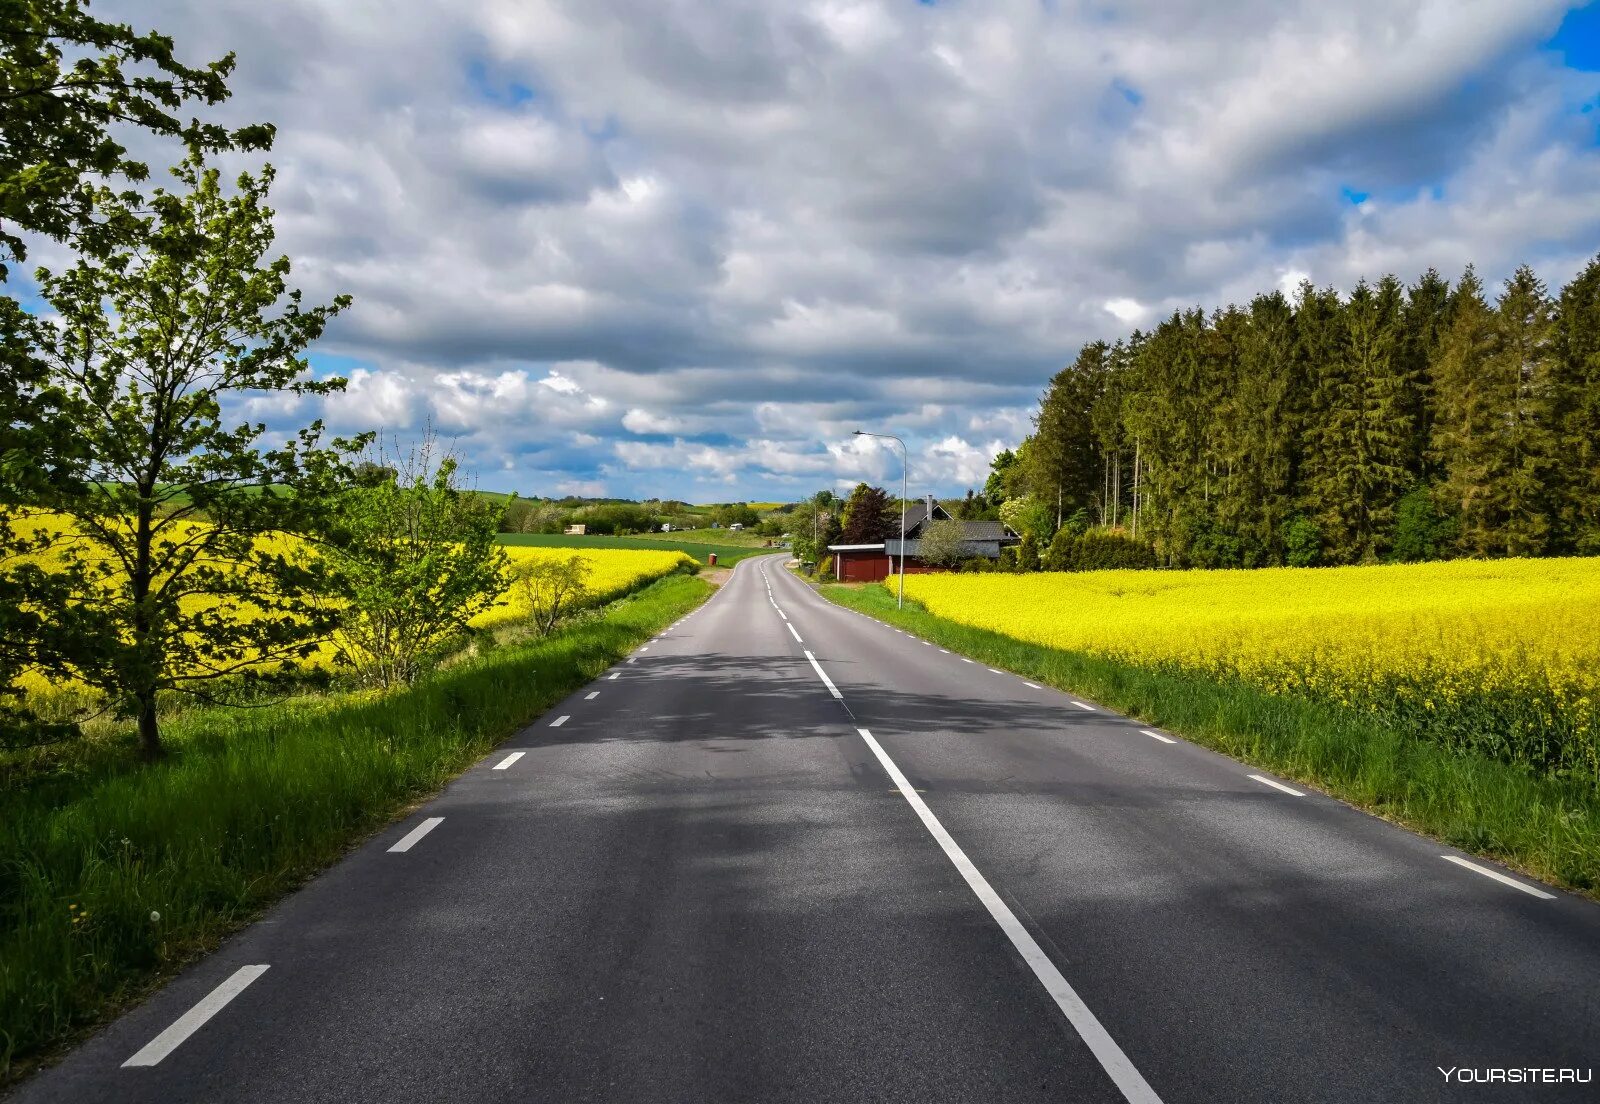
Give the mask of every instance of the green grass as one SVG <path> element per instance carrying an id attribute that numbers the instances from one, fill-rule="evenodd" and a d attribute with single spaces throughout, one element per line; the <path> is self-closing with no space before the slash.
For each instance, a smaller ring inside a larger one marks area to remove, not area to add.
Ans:
<path id="1" fill-rule="evenodd" d="M 577 548 L 613 548 L 660 551 L 682 550 L 705 566 L 710 553 L 717 553 L 719 566 L 731 565 L 748 556 L 767 553 L 774 550 L 723 543 L 709 543 L 680 539 L 678 534 L 662 534 L 652 537 L 633 536 L 623 537 L 594 535 L 570 536 L 559 534 L 500 534 L 499 543 L 514 546 Z M 721 533 L 720 529 L 688 532 L 704 532 Z"/>
<path id="2" fill-rule="evenodd" d="M 1592 782 L 1546 777 L 1524 767 L 1442 747 L 1374 719 L 1336 706 L 1268 693 L 1248 686 L 1175 670 L 1154 670 L 1099 656 L 1054 649 L 939 618 L 914 602 L 897 611 L 894 598 L 880 585 L 824 585 L 819 592 L 836 603 L 864 612 L 974 659 L 1080 695 L 1248 763 L 1306 783 L 1353 804 L 1462 849 L 1491 857 L 1550 881 L 1594 896 L 1600 885 L 1600 793 Z"/>
<path id="3" fill-rule="evenodd" d="M 0 794 L 0 1085 L 23 1072 L 23 1064 L 99 1022 L 343 853 L 346 848 L 441 786 L 562 696 L 587 681 L 709 595 L 709 584 L 692 576 L 671 575 L 542 641 L 504 646 L 448 666 L 410 689 L 382 696 L 351 695 L 301 699 L 256 710 L 204 710 L 178 715 L 167 728 L 170 758 L 147 768 L 131 764 L 132 746 L 121 756 L 82 757 L 97 766 Z"/>

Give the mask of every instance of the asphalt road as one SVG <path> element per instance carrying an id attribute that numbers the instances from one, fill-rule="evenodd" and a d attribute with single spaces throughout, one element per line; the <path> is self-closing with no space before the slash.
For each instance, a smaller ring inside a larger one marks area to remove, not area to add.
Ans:
<path id="1" fill-rule="evenodd" d="M 408 818 L 390 827 L 16 1093 L 32 1102 L 407 1101 L 1014 1101 L 1258 1102 L 1600 1100 L 1596 1084 L 1459 1082 L 1498 1069 L 1591 1071 L 1600 1064 L 1600 907 L 1482 863 L 1462 867 L 1455 851 L 1097 707 L 954 655 L 820 599 L 769 556 L 745 561 L 708 604 L 526 729 Z"/>

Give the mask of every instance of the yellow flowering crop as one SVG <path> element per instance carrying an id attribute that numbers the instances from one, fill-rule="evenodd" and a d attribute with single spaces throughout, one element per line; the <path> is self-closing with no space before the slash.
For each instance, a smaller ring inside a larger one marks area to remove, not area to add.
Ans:
<path id="1" fill-rule="evenodd" d="M 579 550 L 557 547 L 508 546 L 503 549 L 515 567 L 516 563 L 543 560 L 563 560 L 576 555 L 589 563 L 590 569 L 587 584 L 591 596 L 603 600 L 614 597 L 696 562 L 684 552 L 597 548 Z M 478 628 L 522 620 L 529 615 L 519 587 L 513 586 L 503 596 L 503 603 L 480 615 L 471 622 Z"/>
<path id="2" fill-rule="evenodd" d="M 513 564 L 540 559 L 562 559 L 576 555 L 588 562 L 590 570 L 587 582 L 591 599 L 608 600 L 696 562 L 684 552 L 600 548 L 577 550 L 560 548 L 504 547 L 504 551 Z M 46 531 L 59 537 L 58 547 L 28 557 L 47 567 L 60 560 L 60 546 L 85 540 L 66 519 L 51 515 L 35 515 L 15 522 L 19 530 L 31 536 Z M 511 623 L 529 616 L 520 589 L 513 584 L 502 594 L 500 603 L 473 619 L 473 625 L 482 628 Z M 286 533 L 257 538 L 258 549 L 282 553 L 291 558 L 309 553 L 304 541 Z M 30 693 L 46 690 L 50 685 L 37 674 L 27 673 L 17 683 Z M 314 665 L 331 663 L 334 649 L 326 644 L 308 662 Z M 162 539 L 180 540 L 196 523 L 181 523 Z M 215 605 L 215 598 L 195 596 L 184 599 L 186 606 Z M 252 615 L 248 606 L 241 606 L 231 612 L 235 616 L 247 619 Z"/>
<path id="3" fill-rule="evenodd" d="M 1147 667 L 1181 668 L 1242 681 L 1273 692 L 1307 696 L 1400 720 L 1436 739 L 1536 765 L 1600 776 L 1596 701 L 1600 703 L 1600 559 L 1453 561 L 1415 565 L 1237 571 L 1120 571 L 1020 574 L 919 574 L 906 577 L 906 593 L 946 619 L 1065 650 L 1100 655 Z"/>

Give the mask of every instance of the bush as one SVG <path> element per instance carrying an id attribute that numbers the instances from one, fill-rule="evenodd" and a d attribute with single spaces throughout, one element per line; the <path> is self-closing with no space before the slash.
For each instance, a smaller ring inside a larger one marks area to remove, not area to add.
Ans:
<path id="1" fill-rule="evenodd" d="M 1052 540 L 1044 558 L 1045 569 L 1053 571 L 1086 571 L 1120 569 L 1149 569 L 1157 566 L 1157 557 L 1150 546 L 1118 532 L 1107 530 L 1092 530 L 1075 537 L 1068 528 L 1063 527 Z"/>
<path id="2" fill-rule="evenodd" d="M 1322 539 L 1320 529 L 1314 521 L 1298 513 L 1284 524 L 1283 537 L 1286 565 L 1294 567 L 1304 567 L 1315 566 L 1320 560 Z"/>
<path id="3" fill-rule="evenodd" d="M 1438 510 L 1430 486 L 1419 484 L 1406 493 L 1397 503 L 1394 535 L 1390 559 L 1401 562 L 1413 562 L 1445 558 L 1454 542 L 1457 530 L 1456 519 Z"/>
<path id="4" fill-rule="evenodd" d="M 1037 571 L 1040 566 L 1040 559 L 1037 541 L 1031 533 L 1024 533 L 1016 549 L 1016 570 L 1020 572 Z"/>
<path id="5" fill-rule="evenodd" d="M 966 559 L 957 565 L 957 570 L 968 573 L 987 573 L 997 571 L 996 562 L 984 556 L 974 556 Z"/>

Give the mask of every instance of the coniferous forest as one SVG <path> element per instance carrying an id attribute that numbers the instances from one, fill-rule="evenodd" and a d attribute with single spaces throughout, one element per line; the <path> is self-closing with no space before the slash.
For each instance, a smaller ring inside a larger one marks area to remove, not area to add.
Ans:
<path id="1" fill-rule="evenodd" d="M 1408 287 L 1392 276 L 1359 284 L 1347 297 L 1303 283 L 1293 300 L 1276 291 L 1208 315 L 1194 308 L 1113 343 L 1093 342 L 1051 380 L 1036 416 L 1036 429 L 1012 458 L 1002 453 L 990 491 L 1029 494 L 1062 520 L 1112 526 L 1154 548 L 1163 564 L 1207 567 L 1334 564 L 1476 556 L 1600 554 L 1600 257 L 1555 295 L 1525 266 L 1494 291 L 1469 268 L 1454 285 L 1431 269 Z"/>

